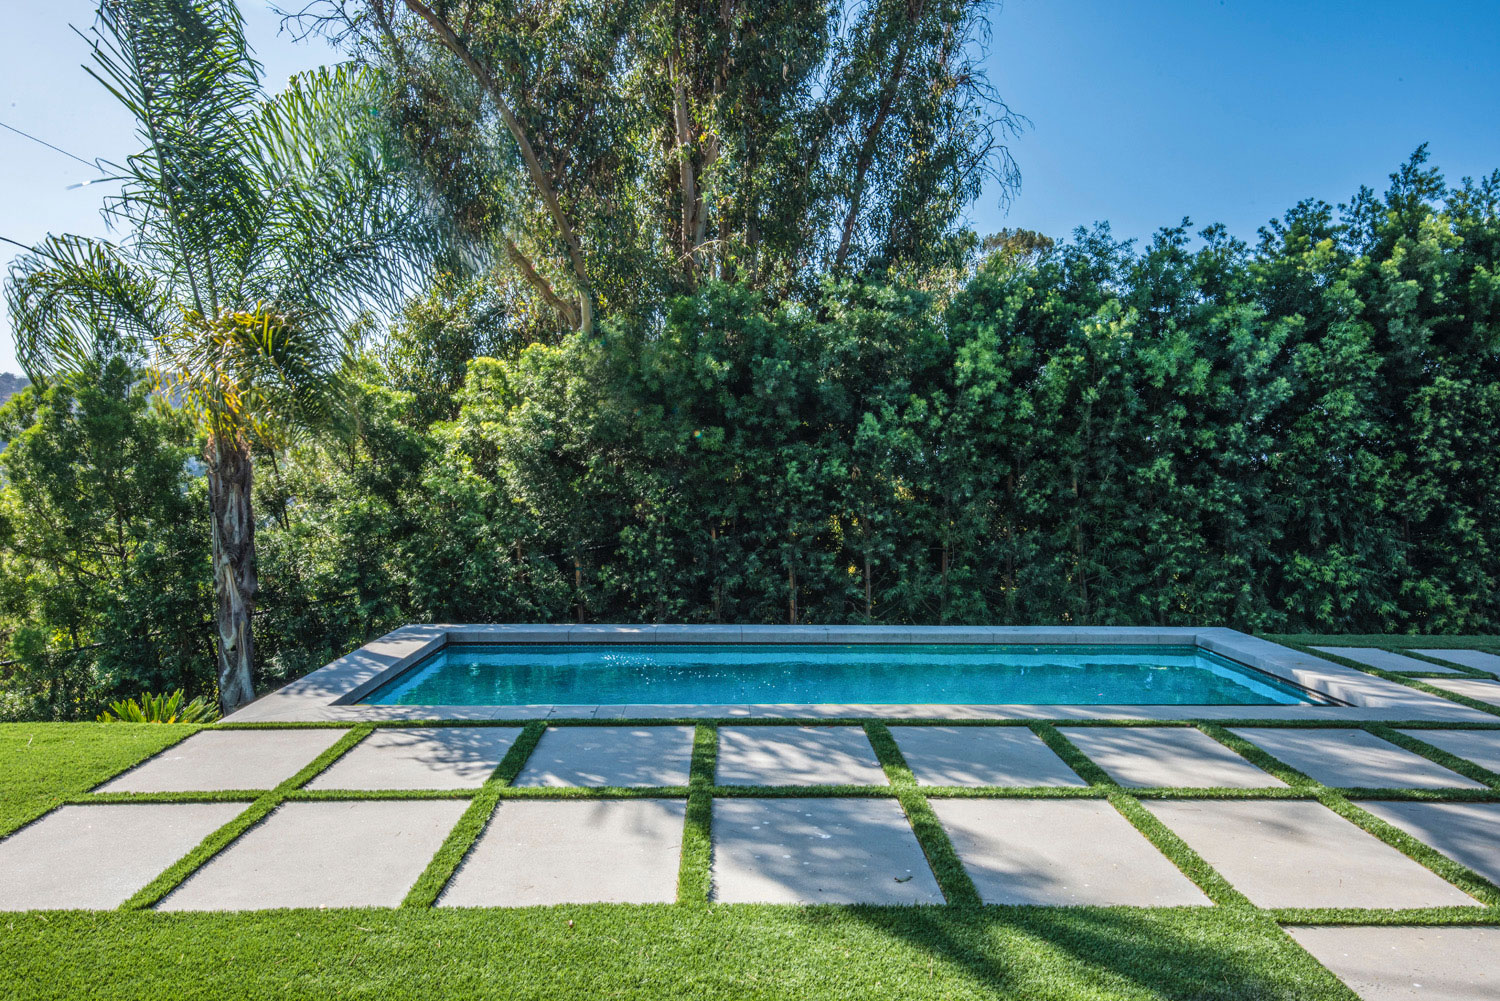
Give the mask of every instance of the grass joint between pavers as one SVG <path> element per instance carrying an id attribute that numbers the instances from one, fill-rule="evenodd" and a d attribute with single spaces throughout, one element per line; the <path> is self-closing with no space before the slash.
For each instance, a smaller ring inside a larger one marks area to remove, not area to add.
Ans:
<path id="1" fill-rule="evenodd" d="M 714 723 L 699 723 L 695 728 L 691 759 L 686 811 L 682 840 L 676 896 L 677 902 L 684 905 L 708 904 L 712 891 L 712 820 L 715 776 L 717 767 L 718 731 Z"/>
<path id="2" fill-rule="evenodd" d="M 879 721 L 865 721 L 864 729 L 891 787 L 902 808 L 944 898 L 949 905 L 960 907 L 975 907 L 982 903 L 977 889 L 953 846 L 950 838 L 918 785 L 908 764 L 886 725 Z"/>
<path id="3" fill-rule="evenodd" d="M 488 779 L 473 795 L 470 803 L 418 880 L 408 892 L 401 906 L 405 908 L 424 908 L 433 906 L 487 825 L 502 799 L 502 793 L 520 772 L 546 730 L 546 722 L 532 721 L 526 725 Z"/>

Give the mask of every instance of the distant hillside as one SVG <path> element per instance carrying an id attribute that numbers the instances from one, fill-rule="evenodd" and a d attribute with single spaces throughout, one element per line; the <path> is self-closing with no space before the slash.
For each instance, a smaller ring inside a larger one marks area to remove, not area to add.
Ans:
<path id="1" fill-rule="evenodd" d="M 9 373 L 0 373 L 0 405 L 29 384 L 25 378 Z"/>

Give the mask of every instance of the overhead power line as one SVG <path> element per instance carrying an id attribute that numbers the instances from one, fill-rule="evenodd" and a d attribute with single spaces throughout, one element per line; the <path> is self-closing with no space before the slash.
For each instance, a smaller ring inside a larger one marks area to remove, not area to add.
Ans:
<path id="1" fill-rule="evenodd" d="M 0 126 L 23 137 L 40 144 L 56 152 L 60 153 L 103 173 L 103 169 L 96 163 L 87 160 L 6 123 L 0 121 Z"/>

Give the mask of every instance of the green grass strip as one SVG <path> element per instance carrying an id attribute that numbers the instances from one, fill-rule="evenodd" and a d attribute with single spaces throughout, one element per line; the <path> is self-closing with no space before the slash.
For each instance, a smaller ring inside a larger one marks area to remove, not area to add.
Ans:
<path id="1" fill-rule="evenodd" d="M 473 796 L 468 806 L 435 855 L 402 902 L 402 908 L 427 908 L 433 905 L 487 825 L 501 800 L 501 791 L 515 779 L 546 730 L 547 724 L 541 721 L 533 721 L 525 726 L 492 774 Z"/>
<path id="2" fill-rule="evenodd" d="M 1284 763 L 1257 745 L 1233 733 L 1223 726 L 1209 723 L 1203 723 L 1198 726 L 1200 731 L 1232 750 L 1259 768 L 1295 788 L 1318 786 L 1317 781 Z"/>
<path id="3" fill-rule="evenodd" d="M 187 739 L 200 729 L 196 726 L 168 724 L 79 723 L 0 723 L 0 836 L 7 836 L 76 797 L 87 796 L 92 789 L 137 767 L 141 762 Z"/>
<path id="4" fill-rule="evenodd" d="M 352 749 L 373 731 L 373 725 L 363 724 L 351 728 L 341 738 L 293 776 L 276 787 L 272 792 L 282 795 L 294 790 L 299 790 L 315 777 L 333 764 Z"/>
<path id="5" fill-rule="evenodd" d="M 1440 649 L 1478 649 L 1500 653 L 1500 636 L 1479 634 L 1329 634 L 1303 633 L 1295 634 L 1255 633 L 1262 638 L 1285 646 L 1311 646 L 1376 647 L 1404 653 L 1415 648 Z"/>
<path id="6" fill-rule="evenodd" d="M 1311 925 L 1427 926 L 1478 925 L 1500 925 L 1500 909 L 1468 907 L 1432 907 L 1428 908 L 1394 909 L 1323 908 L 1287 908 L 1269 909 L 1263 912 L 1280 924 Z"/>
<path id="7" fill-rule="evenodd" d="M 1447 769 L 1484 784 L 1493 790 L 1500 790 L 1500 775 L 1465 759 L 1397 730 L 1389 725 L 1377 723 L 1368 723 L 1363 726 L 1367 731 L 1389 742 L 1420 755 Z"/>
<path id="8" fill-rule="evenodd" d="M 1254 905 L 1236 889 L 1204 859 L 1133 796 L 1122 791 L 1109 795 L 1109 802 L 1159 851 L 1202 890 L 1209 899 L 1220 906 L 1243 909 L 1254 909 Z"/>
<path id="9" fill-rule="evenodd" d="M 1500 887 L 1481 875 L 1442 854 L 1405 831 L 1381 819 L 1352 803 L 1336 790 L 1321 790 L 1318 798 L 1321 803 L 1338 814 L 1424 866 L 1489 907 L 1500 907 Z"/>
<path id="10" fill-rule="evenodd" d="M 958 907 L 979 907 L 982 903 L 978 891 L 958 856 L 945 830 L 917 783 L 915 777 L 885 723 L 877 721 L 866 721 L 864 730 L 919 843 L 947 904 Z"/>
<path id="11" fill-rule="evenodd" d="M 1078 775 L 1092 786 L 1097 786 L 1112 790 L 1120 788 L 1118 784 L 1103 770 L 1062 734 L 1056 726 L 1049 722 L 1034 721 L 1029 724 L 1031 730 Z"/>
<path id="12" fill-rule="evenodd" d="M 170 792 L 129 792 L 81 793 L 67 797 L 61 802 L 71 805 L 86 805 L 132 803 L 180 803 L 251 802 L 269 793 L 268 789 L 246 789 L 242 790 L 209 790 Z"/>
<path id="13" fill-rule="evenodd" d="M 695 728 L 691 762 L 685 822 L 682 840 L 677 888 L 677 903 L 689 905 L 707 904 L 711 893 L 712 835 L 712 812 L 718 749 L 718 729 L 714 723 L 699 723 Z"/>
<path id="14" fill-rule="evenodd" d="M 713 787 L 712 794 L 719 798 L 891 798 L 896 794 L 890 785 L 858 785 L 819 784 L 815 785 L 782 786 L 730 785 Z"/>

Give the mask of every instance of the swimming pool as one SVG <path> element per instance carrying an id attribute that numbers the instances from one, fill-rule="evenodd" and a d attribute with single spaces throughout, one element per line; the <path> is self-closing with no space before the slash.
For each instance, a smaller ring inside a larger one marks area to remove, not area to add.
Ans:
<path id="1" fill-rule="evenodd" d="M 834 703 L 876 705 L 1332 705 L 1336 703 L 1263 672 L 1236 663 L 1194 645 L 1134 645 L 884 644 L 652 643 L 490 644 L 448 643 L 359 700 L 363 705 L 509 706 L 563 704 L 705 705 Z"/>

